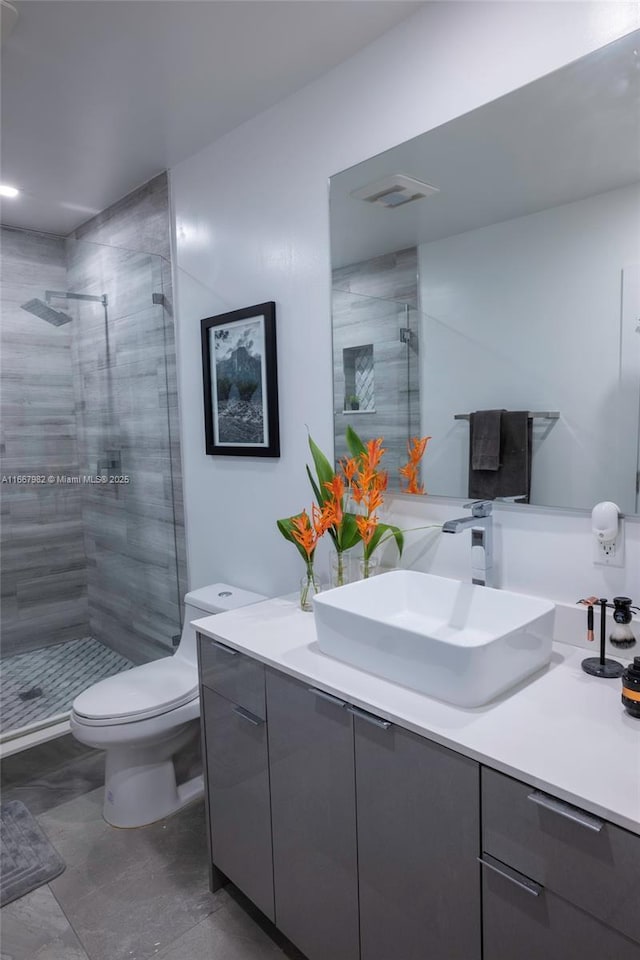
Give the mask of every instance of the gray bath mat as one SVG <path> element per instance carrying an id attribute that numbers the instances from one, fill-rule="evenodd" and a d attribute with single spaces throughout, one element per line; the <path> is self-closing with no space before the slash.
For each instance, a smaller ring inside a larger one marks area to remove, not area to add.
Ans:
<path id="1" fill-rule="evenodd" d="M 65 864 L 51 844 L 38 824 L 21 801 L 13 800 L 0 804 L 0 851 L 1 861 L 0 884 L 0 907 L 23 896 L 62 873 L 65 868 Z"/>

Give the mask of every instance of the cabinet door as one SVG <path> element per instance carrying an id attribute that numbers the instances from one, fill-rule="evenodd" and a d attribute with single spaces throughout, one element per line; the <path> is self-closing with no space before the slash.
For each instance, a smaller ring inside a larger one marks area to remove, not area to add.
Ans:
<path id="1" fill-rule="evenodd" d="M 488 768 L 482 768 L 483 849 L 490 855 L 522 873 L 640 944 L 640 837 L 534 788 Z"/>
<path id="2" fill-rule="evenodd" d="M 212 638 L 199 635 L 199 663 L 201 683 L 236 704 L 241 706 L 263 720 L 265 716 L 265 694 L 264 665 Z"/>
<path id="3" fill-rule="evenodd" d="M 378 719 L 355 717 L 355 738 L 361 940 L 361 960 L 479 960 L 481 952 L 479 855 L 479 764 L 393 725 L 382 726 Z"/>
<path id="4" fill-rule="evenodd" d="M 274 918 L 271 832 L 266 722 L 260 718 L 203 686 L 201 690 L 204 725 L 212 858 L 214 865 L 245 893 L 270 919 Z"/>
<path id="5" fill-rule="evenodd" d="M 484 960 L 588 960 L 640 960 L 640 946 L 523 875 L 485 854 L 484 859 L 487 864 L 483 872 L 483 924 Z"/>
<path id="6" fill-rule="evenodd" d="M 352 719 L 343 703 L 288 677 L 268 670 L 266 681 L 272 809 L 276 925 L 311 960 L 355 960 L 359 957 L 355 802 Z"/>

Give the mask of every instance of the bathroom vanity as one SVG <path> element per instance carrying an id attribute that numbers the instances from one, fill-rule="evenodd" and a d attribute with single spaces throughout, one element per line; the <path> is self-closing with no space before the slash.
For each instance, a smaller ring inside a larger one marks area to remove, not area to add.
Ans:
<path id="1" fill-rule="evenodd" d="M 197 622 L 211 864 L 241 889 L 310 960 L 570 960 L 639 960 L 640 950 L 640 724 L 622 712 L 619 684 L 587 677 L 580 669 L 583 650 L 556 643 L 550 668 L 484 707 L 464 710 L 387 681 L 323 654 L 317 647 L 314 619 L 288 600 L 278 599 Z"/>

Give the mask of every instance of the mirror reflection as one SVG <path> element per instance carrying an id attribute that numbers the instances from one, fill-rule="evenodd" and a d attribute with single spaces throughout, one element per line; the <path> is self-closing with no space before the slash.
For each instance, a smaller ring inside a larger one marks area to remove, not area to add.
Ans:
<path id="1" fill-rule="evenodd" d="M 640 36 L 637 32 L 511 94 L 332 177 L 330 194 L 334 356 L 334 409 L 336 456 L 342 456 L 344 429 L 350 423 L 362 437 L 384 436 L 392 488 L 402 489 L 397 468 L 405 461 L 408 437 L 430 435 L 422 476 L 428 495 L 519 498 L 538 505 L 589 509 L 601 499 L 615 500 L 625 513 L 639 513 L 640 323 Z"/>

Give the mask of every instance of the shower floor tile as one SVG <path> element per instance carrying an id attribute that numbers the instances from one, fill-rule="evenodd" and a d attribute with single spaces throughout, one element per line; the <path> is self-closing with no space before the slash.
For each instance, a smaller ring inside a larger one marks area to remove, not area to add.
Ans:
<path id="1" fill-rule="evenodd" d="M 131 668 L 134 664 L 91 636 L 54 645 L 43 649 L 4 658 L 1 665 L 0 684 L 0 731 L 6 733 L 70 710 L 74 698 L 86 688 L 99 680 Z"/>

